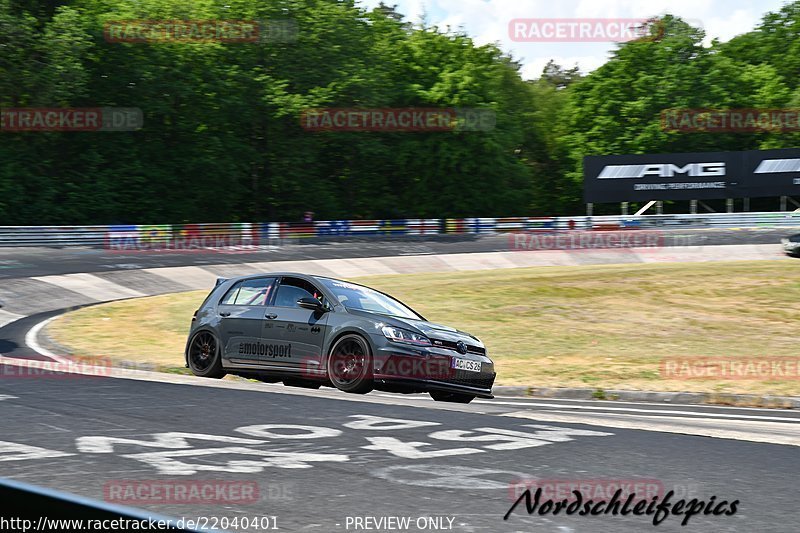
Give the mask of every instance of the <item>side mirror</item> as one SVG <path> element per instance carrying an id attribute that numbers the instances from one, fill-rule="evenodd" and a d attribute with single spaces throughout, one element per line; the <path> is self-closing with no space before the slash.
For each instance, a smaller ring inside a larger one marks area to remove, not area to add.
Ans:
<path id="1" fill-rule="evenodd" d="M 309 297 L 300 298 L 296 303 L 299 307 L 315 311 L 322 312 L 326 310 L 322 303 L 315 298 Z"/>

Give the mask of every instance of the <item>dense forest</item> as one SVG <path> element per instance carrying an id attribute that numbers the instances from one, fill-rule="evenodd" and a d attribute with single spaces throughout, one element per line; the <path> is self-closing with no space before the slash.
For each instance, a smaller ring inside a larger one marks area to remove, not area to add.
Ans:
<path id="1" fill-rule="evenodd" d="M 655 22 L 654 36 L 620 44 L 605 65 L 584 76 L 574 66 L 549 63 L 538 80 L 522 80 L 519 63 L 494 45 L 478 46 L 464 33 L 408 21 L 391 6 L 368 11 L 351 0 L 139 0 L 0 0 L 0 108 L 126 107 L 142 109 L 144 126 L 132 132 L 0 132 L 0 225 L 206 222 L 296 220 L 308 209 L 319 219 L 582 214 L 582 158 L 586 155 L 798 147 L 799 133 L 688 133 L 662 130 L 660 113 L 667 108 L 800 108 L 800 0 L 768 15 L 751 32 L 703 47 L 704 32 L 668 15 Z M 308 131 L 300 125 L 304 110 L 319 108 L 408 108 L 482 108 L 494 112 L 496 127 L 485 131 L 347 132 Z M 256 42 L 112 42 L 103 31 L 110 21 L 135 20 L 251 20 L 289 23 L 294 33 L 267 35 Z"/>

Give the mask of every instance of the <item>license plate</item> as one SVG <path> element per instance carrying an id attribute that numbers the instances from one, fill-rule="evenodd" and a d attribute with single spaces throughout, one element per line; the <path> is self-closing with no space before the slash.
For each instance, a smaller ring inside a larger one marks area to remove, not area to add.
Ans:
<path id="1" fill-rule="evenodd" d="M 453 358 L 452 363 L 452 368 L 458 370 L 462 370 L 472 372 L 480 372 L 482 363 L 478 361 L 471 360 L 459 358 Z"/>

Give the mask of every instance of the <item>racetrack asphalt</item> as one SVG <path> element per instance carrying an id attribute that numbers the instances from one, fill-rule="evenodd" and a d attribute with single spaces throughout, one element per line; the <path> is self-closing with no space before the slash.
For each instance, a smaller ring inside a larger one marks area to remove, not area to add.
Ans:
<path id="1" fill-rule="evenodd" d="M 236 383 L 235 388 L 221 387 L 222 383 L 185 377 L 186 384 L 68 375 L 35 379 L 12 373 L 0 378 L 3 441 L 16 445 L 0 444 L 0 475 L 101 500 L 116 488 L 137 480 L 183 483 L 208 481 L 258 483 L 258 501 L 222 501 L 219 495 L 202 504 L 124 502 L 155 513 L 176 517 L 235 517 L 274 516 L 280 531 L 367 531 L 356 527 L 355 517 L 437 517 L 453 519 L 451 531 L 476 532 L 544 531 L 548 532 L 679 531 L 796 531 L 796 481 L 800 472 L 800 417 L 796 412 L 706 407 L 657 406 L 614 402 L 582 402 L 505 399 L 478 401 L 466 406 L 436 403 L 420 395 L 349 395 L 330 389 L 315 391 L 255 383 Z M 581 516 L 527 515 L 523 503 L 504 521 L 518 488 L 527 482 L 557 488 L 581 483 L 608 499 L 614 483 L 628 483 L 632 487 L 657 487 L 656 494 L 674 490 L 673 499 L 740 500 L 734 516 L 694 515 L 684 527 L 680 516 L 670 516 L 654 527 L 651 516 Z M 606 426 L 606 420 L 641 420 L 677 427 L 686 422 L 732 429 L 731 420 L 755 438 L 760 434 L 769 439 L 781 432 L 794 436 L 795 446 Z"/>
<path id="2" fill-rule="evenodd" d="M 250 382 L 203 380 L 188 376 L 92 377 L 58 374 L 46 376 L 0 360 L 0 475 L 101 500 L 111 498 L 115 490 L 141 481 L 153 487 L 238 483 L 259 488 L 255 501 L 224 501 L 224 495 L 194 504 L 138 500 L 118 502 L 172 517 L 275 517 L 273 524 L 283 531 L 432 531 L 433 527 L 396 529 L 366 519 L 432 517 L 440 530 L 474 532 L 737 531 L 796 532 L 795 512 L 800 461 L 800 415 L 796 411 L 616 402 L 501 398 L 462 405 L 435 403 L 425 395 L 350 395 L 326 388 L 316 391 Z M 0 276 L 5 278 L 152 267 L 289 260 L 508 250 L 508 235 L 456 240 L 293 245 L 246 254 L 140 254 L 128 258 L 102 250 L 0 249 Z M 520 487 L 537 485 L 553 488 L 588 487 L 599 498 L 609 499 L 616 484 L 659 496 L 673 489 L 673 499 L 740 500 L 734 516 L 696 515 L 681 527 L 682 516 L 669 516 L 656 527 L 651 516 L 600 516 L 528 515 L 523 503 L 504 521 Z M 682 230 L 674 235 L 696 235 L 705 244 L 774 243 L 793 230 L 763 229 L 746 231 Z M 5 326 L 0 352 L 17 359 L 42 359 L 25 345 L 25 333 L 57 311 L 22 318 Z"/>
<path id="3" fill-rule="evenodd" d="M 15 278 L 89 272 L 101 272 L 177 266 L 196 266 L 252 262 L 312 260 L 348 258 L 491 252 L 505 252 L 513 250 L 513 234 L 500 235 L 447 235 L 388 239 L 384 238 L 329 240 L 322 241 L 300 240 L 279 245 L 266 245 L 251 249 L 245 247 L 215 251 L 203 250 L 158 252 L 154 251 L 117 251 L 98 248 L 0 248 L 0 280 Z M 660 245 L 666 248 L 745 244 L 779 244 L 781 238 L 799 232 L 797 228 L 788 227 L 725 229 L 663 229 Z"/>

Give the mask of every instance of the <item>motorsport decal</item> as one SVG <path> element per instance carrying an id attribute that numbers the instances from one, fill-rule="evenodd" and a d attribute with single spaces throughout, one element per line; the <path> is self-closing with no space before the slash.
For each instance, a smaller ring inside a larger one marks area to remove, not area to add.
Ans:
<path id="1" fill-rule="evenodd" d="M 291 343 L 283 344 L 273 344 L 258 342 L 254 342 L 250 343 L 246 342 L 241 342 L 239 345 L 238 354 L 242 355 L 263 356 L 269 358 L 287 358 L 291 357 Z"/>
<path id="2" fill-rule="evenodd" d="M 330 284 L 331 286 L 340 288 L 353 290 L 357 291 L 361 291 L 365 288 L 360 286 L 345 282 L 341 282 L 337 281 Z"/>

